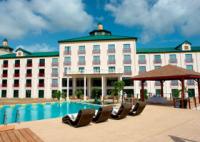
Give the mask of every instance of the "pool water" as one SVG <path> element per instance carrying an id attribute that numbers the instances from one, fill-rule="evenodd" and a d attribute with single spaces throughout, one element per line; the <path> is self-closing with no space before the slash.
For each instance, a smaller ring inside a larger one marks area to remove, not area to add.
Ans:
<path id="1" fill-rule="evenodd" d="M 0 106 L 0 125 L 5 124 L 21 122 L 29 121 L 46 119 L 60 117 L 67 115 L 67 114 L 78 113 L 79 110 L 84 109 L 97 109 L 100 107 L 97 105 L 83 103 L 67 102 L 59 103 L 55 102 L 57 103 L 31 104 L 26 104 L 8 105 Z"/>

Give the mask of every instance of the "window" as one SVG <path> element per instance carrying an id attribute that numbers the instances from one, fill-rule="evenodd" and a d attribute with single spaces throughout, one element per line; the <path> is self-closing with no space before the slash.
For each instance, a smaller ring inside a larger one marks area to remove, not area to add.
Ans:
<path id="1" fill-rule="evenodd" d="M 161 89 L 156 89 L 155 92 L 156 92 L 156 96 L 160 96 L 161 94 Z"/>
<path id="2" fill-rule="evenodd" d="M 64 50 L 68 52 L 71 52 L 71 47 L 69 46 L 65 46 L 65 49 Z"/>
<path id="3" fill-rule="evenodd" d="M 194 80 L 187 80 L 187 85 L 194 85 Z M 186 65 L 186 69 L 189 70 L 193 70 L 193 65 Z"/>
<path id="4" fill-rule="evenodd" d="M 14 87 L 19 87 L 19 80 L 17 79 L 15 80 L 14 81 Z"/>
<path id="5" fill-rule="evenodd" d="M 161 63 L 161 55 L 154 55 L 154 63 Z"/>
<path id="6" fill-rule="evenodd" d="M 93 64 L 100 64 L 100 56 L 93 56 Z"/>
<path id="7" fill-rule="evenodd" d="M 130 44 L 124 44 L 123 47 L 123 52 L 126 52 L 124 53 L 129 52 L 131 51 L 130 48 Z"/>
<path id="8" fill-rule="evenodd" d="M 3 60 L 3 67 L 8 67 L 8 60 Z"/>
<path id="9" fill-rule="evenodd" d="M 126 64 L 129 63 L 127 64 L 131 63 L 131 56 L 129 55 L 124 55 L 124 63 Z"/>
<path id="10" fill-rule="evenodd" d="M 146 56 L 144 55 L 139 55 L 139 64 L 145 64 L 146 62 Z"/>
<path id="11" fill-rule="evenodd" d="M 31 77 L 32 75 L 32 69 L 27 69 L 26 74 L 27 77 Z"/>
<path id="12" fill-rule="evenodd" d="M 2 98 L 6 98 L 7 96 L 7 90 L 2 90 L 1 95 Z"/>
<path id="13" fill-rule="evenodd" d="M 108 47 L 108 53 L 114 53 L 115 51 L 115 44 L 109 44 Z"/>
<path id="14" fill-rule="evenodd" d="M 125 86 L 133 86 L 134 84 L 132 78 L 122 78 L 122 79 L 125 84 Z"/>
<path id="15" fill-rule="evenodd" d="M 141 73 L 142 72 L 146 72 L 146 66 L 139 66 L 139 72 Z"/>
<path id="16" fill-rule="evenodd" d="M 52 87 L 58 87 L 58 79 L 52 79 Z"/>
<path id="17" fill-rule="evenodd" d="M 20 67 L 20 60 L 15 60 L 15 67 Z"/>
<path id="18" fill-rule="evenodd" d="M 39 90 L 38 93 L 38 97 L 40 98 L 44 98 L 44 90 Z"/>
<path id="19" fill-rule="evenodd" d="M 18 70 L 14 70 L 14 77 L 19 77 L 20 71 Z"/>
<path id="20" fill-rule="evenodd" d="M 3 74 L 2 77 L 7 77 L 8 75 L 8 71 L 7 70 L 3 70 Z"/>
<path id="21" fill-rule="evenodd" d="M 7 80 L 2 80 L 2 87 L 7 87 Z"/>
<path id="22" fill-rule="evenodd" d="M 26 98 L 31 98 L 31 90 L 26 90 Z"/>
<path id="23" fill-rule="evenodd" d="M 64 63 L 67 64 L 71 64 L 71 57 L 65 57 L 64 59 Z"/>
<path id="24" fill-rule="evenodd" d="M 45 70 L 43 69 L 39 69 L 39 77 L 44 77 L 45 73 Z"/>
<path id="25" fill-rule="evenodd" d="M 171 82 L 171 86 L 178 86 L 178 80 L 172 80 Z"/>
<path id="26" fill-rule="evenodd" d="M 185 54 L 185 61 L 186 63 L 190 63 L 193 62 L 192 54 Z"/>
<path id="27" fill-rule="evenodd" d="M 27 67 L 31 67 L 32 65 L 32 59 L 27 59 Z"/>
<path id="28" fill-rule="evenodd" d="M 40 59 L 39 62 L 39 66 L 45 66 L 45 59 Z"/>
<path id="29" fill-rule="evenodd" d="M 44 79 L 39 79 L 39 87 L 44 87 Z"/>
<path id="30" fill-rule="evenodd" d="M 84 65 L 85 63 L 85 56 L 79 56 L 79 65 Z"/>
<path id="31" fill-rule="evenodd" d="M 127 73 L 131 73 L 132 71 L 131 70 L 131 66 L 124 66 L 124 72 Z"/>
<path id="32" fill-rule="evenodd" d="M 108 58 L 108 63 L 110 64 L 114 64 L 115 62 L 115 55 L 109 55 Z"/>
<path id="33" fill-rule="evenodd" d="M 186 69 L 189 70 L 193 70 L 193 65 L 186 65 Z"/>
<path id="34" fill-rule="evenodd" d="M 169 62 L 172 63 L 177 63 L 176 54 L 170 54 L 169 59 L 170 57 Z"/>
<path id="35" fill-rule="evenodd" d="M 58 58 L 53 58 L 52 61 L 52 63 L 58 63 Z"/>
<path id="36" fill-rule="evenodd" d="M 13 95 L 14 98 L 18 98 L 19 96 L 19 90 L 14 90 Z"/>
<path id="37" fill-rule="evenodd" d="M 93 67 L 93 72 L 96 73 L 100 73 L 100 67 Z"/>
<path id="38" fill-rule="evenodd" d="M 100 53 L 100 45 L 93 45 L 93 53 Z"/>
<path id="39" fill-rule="evenodd" d="M 67 87 L 67 78 L 63 78 L 62 81 L 62 87 Z M 70 77 L 69 82 L 69 87 L 72 87 L 72 79 Z"/>
<path id="40" fill-rule="evenodd" d="M 32 83 L 31 79 L 27 79 L 26 82 L 26 87 L 31 87 Z"/>
<path id="41" fill-rule="evenodd" d="M 114 73 L 115 71 L 115 67 L 113 66 L 109 67 L 108 68 L 109 73 Z"/>
<path id="42" fill-rule="evenodd" d="M 64 69 L 64 73 L 65 75 L 69 73 L 71 70 L 71 68 L 69 67 L 65 67 Z"/>
<path id="43" fill-rule="evenodd" d="M 52 75 L 53 75 L 57 76 L 58 74 L 58 68 L 52 68 Z"/>
<path id="44" fill-rule="evenodd" d="M 85 46 L 79 46 L 79 50 L 78 53 L 80 54 L 84 54 L 85 52 Z"/>
<path id="45" fill-rule="evenodd" d="M 80 73 L 84 73 L 85 68 L 83 67 L 79 67 L 79 71 Z"/>

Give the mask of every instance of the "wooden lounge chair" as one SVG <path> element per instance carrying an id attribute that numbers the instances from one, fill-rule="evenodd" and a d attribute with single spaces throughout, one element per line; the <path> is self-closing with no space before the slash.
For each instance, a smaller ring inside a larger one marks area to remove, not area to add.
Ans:
<path id="1" fill-rule="evenodd" d="M 111 106 L 107 106 L 103 107 L 100 107 L 97 113 L 93 118 L 93 122 L 97 123 L 104 122 L 108 120 L 108 118 L 110 118 L 113 107 Z"/>
<path id="2" fill-rule="evenodd" d="M 122 104 L 118 110 L 117 112 L 112 112 L 111 116 L 112 118 L 117 120 L 125 118 L 127 116 L 131 109 L 131 105 L 129 104 Z"/>
<path id="3" fill-rule="evenodd" d="M 13 130 L 15 129 L 15 126 L 13 125 L 4 125 L 0 126 L 0 132 L 4 131 Z"/>
<path id="4" fill-rule="evenodd" d="M 70 125 L 76 127 L 86 126 L 86 125 L 90 124 L 91 120 L 92 122 L 93 117 L 95 114 L 95 110 L 90 109 L 86 109 L 84 110 L 80 110 L 76 118 L 74 119 L 76 120 L 71 120 L 73 119 L 69 116 L 71 115 L 67 115 L 62 118 L 62 122 Z"/>
<path id="5" fill-rule="evenodd" d="M 146 105 L 146 102 L 138 101 L 134 107 L 129 113 L 129 115 L 134 116 L 138 115 L 142 113 Z"/>

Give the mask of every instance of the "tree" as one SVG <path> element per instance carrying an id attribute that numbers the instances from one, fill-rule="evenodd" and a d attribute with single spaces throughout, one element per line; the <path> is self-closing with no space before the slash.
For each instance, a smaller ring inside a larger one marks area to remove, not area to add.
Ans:
<path id="1" fill-rule="evenodd" d="M 125 83 L 122 81 L 116 81 L 114 84 L 114 89 L 111 90 L 111 94 L 113 97 L 113 104 L 114 102 L 115 97 L 118 97 L 120 92 L 124 89 L 124 87 Z M 123 97 L 123 96 L 122 95 L 122 97 Z M 118 100 L 118 99 L 117 98 L 117 100 Z"/>
<path id="2" fill-rule="evenodd" d="M 61 91 L 58 90 L 54 92 L 52 96 L 53 98 L 57 98 L 57 99 L 59 102 L 62 94 Z"/>
<path id="3" fill-rule="evenodd" d="M 83 95 L 83 94 L 82 90 L 79 90 L 79 89 L 75 91 L 75 95 L 79 100 Z"/>

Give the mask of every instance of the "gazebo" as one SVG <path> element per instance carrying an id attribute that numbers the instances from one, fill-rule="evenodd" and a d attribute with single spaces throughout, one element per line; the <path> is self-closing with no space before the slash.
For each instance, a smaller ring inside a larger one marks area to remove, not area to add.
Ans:
<path id="1" fill-rule="evenodd" d="M 138 75 L 133 77 L 133 80 L 137 80 L 141 81 L 141 100 L 144 101 L 144 85 L 145 81 L 160 81 L 161 91 L 161 95 L 163 98 L 163 85 L 164 81 L 175 80 L 180 80 L 181 82 L 182 89 L 181 94 L 181 103 L 183 108 L 183 104 L 185 97 L 185 86 L 184 81 L 187 80 L 194 80 L 197 82 L 198 86 L 198 99 L 200 104 L 200 73 L 190 70 L 185 69 L 174 65 L 167 65 L 157 69 L 146 72 L 141 73 Z"/>

